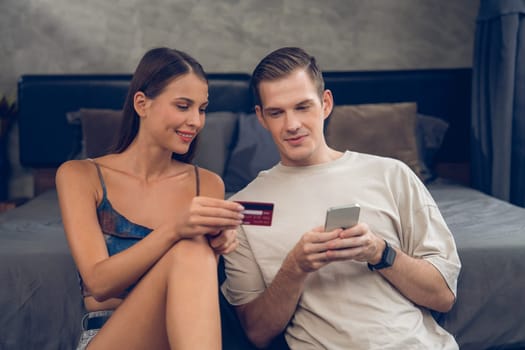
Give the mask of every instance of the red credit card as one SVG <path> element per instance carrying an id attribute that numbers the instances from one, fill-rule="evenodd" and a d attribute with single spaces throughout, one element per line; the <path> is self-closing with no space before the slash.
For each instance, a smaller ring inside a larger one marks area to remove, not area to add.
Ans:
<path id="1" fill-rule="evenodd" d="M 250 225 L 271 226 L 272 220 L 274 203 L 255 202 L 241 201 L 236 202 L 240 204 L 244 207 L 243 215 L 244 213 L 243 225 Z"/>

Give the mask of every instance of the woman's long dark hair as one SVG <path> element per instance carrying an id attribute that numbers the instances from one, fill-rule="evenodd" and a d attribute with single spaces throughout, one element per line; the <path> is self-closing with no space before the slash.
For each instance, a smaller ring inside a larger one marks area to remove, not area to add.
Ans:
<path id="1" fill-rule="evenodd" d="M 180 76 L 191 72 L 195 74 L 204 81 L 207 82 L 206 75 L 201 65 L 192 57 L 184 52 L 173 49 L 161 47 L 152 49 L 143 56 L 136 69 L 130 84 L 123 108 L 123 117 L 119 137 L 114 150 L 115 153 L 120 153 L 127 149 L 136 136 L 139 129 L 140 119 L 134 107 L 134 97 L 136 92 L 141 91 L 150 99 L 157 97 L 172 80 Z M 198 141 L 198 135 L 191 144 L 187 153 L 183 154 L 173 153 L 172 158 L 186 163 L 190 163 L 195 153 Z"/>

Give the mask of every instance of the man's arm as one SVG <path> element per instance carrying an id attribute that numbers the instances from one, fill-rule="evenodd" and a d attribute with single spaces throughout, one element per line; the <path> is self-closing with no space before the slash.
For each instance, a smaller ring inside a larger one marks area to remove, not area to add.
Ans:
<path id="1" fill-rule="evenodd" d="M 284 330 L 295 312 L 299 299 L 302 293 L 307 273 L 298 273 L 292 271 L 293 267 L 287 267 L 292 264 L 287 262 L 289 258 L 287 258 L 281 267 L 268 289 L 260 296 L 254 300 L 246 304 L 237 306 L 236 309 L 240 321 L 250 341 L 259 348 L 264 348 L 280 333 Z"/>
<path id="2" fill-rule="evenodd" d="M 442 312 L 448 312 L 454 304 L 455 297 L 441 274 L 435 266 L 423 259 L 412 257 L 394 247 L 397 253 L 392 267 L 376 270 L 406 297 L 418 305 Z M 371 232 L 367 224 L 361 223 L 342 232 L 339 240 L 332 241 L 327 252 L 328 260 L 333 261 L 351 259 L 369 263 L 373 265 L 379 263 L 386 245 L 384 240 Z"/>
<path id="3" fill-rule="evenodd" d="M 426 260 L 412 257 L 395 248 L 397 254 L 392 267 L 376 270 L 393 285 L 406 297 L 417 304 L 440 312 L 448 312 L 452 307 L 455 301 L 455 296 L 448 286 L 445 280 L 436 267 Z"/>
<path id="4" fill-rule="evenodd" d="M 353 260 L 375 264 L 379 262 L 385 247 L 385 241 L 370 231 L 367 224 L 361 223 L 353 227 L 345 230 L 338 229 L 327 233 L 320 227 L 303 235 L 301 239 L 287 256 L 271 284 L 260 296 L 248 303 L 235 307 L 242 325 L 248 337 L 256 346 L 261 347 L 267 346 L 272 340 L 276 336 L 285 329 L 295 311 L 309 273 L 317 270 L 333 261 Z M 453 305 L 455 298 L 441 274 L 432 264 L 422 259 L 414 258 L 396 249 L 397 255 L 393 265 L 389 268 L 378 270 L 385 278 L 407 298 L 419 305 L 442 312 L 448 311 Z"/>
<path id="5" fill-rule="evenodd" d="M 408 255 L 396 248 L 391 248 L 396 250 L 396 257 L 392 266 L 377 271 L 395 287 L 406 297 L 419 305 L 441 312 L 446 312 L 450 310 L 454 304 L 455 297 L 441 274 L 436 267 L 426 260 L 412 257 Z M 372 264 L 379 262 L 381 258 L 373 260 Z M 383 240 L 383 246 L 385 245 Z"/>
<path id="6" fill-rule="evenodd" d="M 328 242 L 336 238 L 342 230 L 338 229 L 330 232 L 324 232 L 320 227 L 304 234 L 300 240 L 286 257 L 269 287 L 257 298 L 246 304 L 236 306 L 236 310 L 242 325 L 249 339 L 259 348 L 265 347 L 280 333 L 286 328 L 296 309 L 304 287 L 305 281 L 309 273 L 317 270 L 330 262 L 326 258 L 326 251 Z"/>

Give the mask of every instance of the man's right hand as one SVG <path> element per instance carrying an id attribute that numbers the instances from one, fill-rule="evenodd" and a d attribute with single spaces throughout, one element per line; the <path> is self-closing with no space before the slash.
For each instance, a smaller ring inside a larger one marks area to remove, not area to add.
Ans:
<path id="1" fill-rule="evenodd" d="M 289 254 L 283 265 L 288 271 L 303 274 L 309 273 L 317 270 L 331 262 L 331 260 L 327 254 L 332 241 L 341 239 L 338 237 L 343 230 L 341 229 L 336 229 L 325 233 L 323 227 L 319 226 L 304 234 L 294 247 Z"/>

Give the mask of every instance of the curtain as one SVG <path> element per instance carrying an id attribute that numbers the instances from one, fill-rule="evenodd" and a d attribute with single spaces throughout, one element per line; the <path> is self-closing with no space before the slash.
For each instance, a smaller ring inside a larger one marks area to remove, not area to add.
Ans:
<path id="1" fill-rule="evenodd" d="M 471 136 L 472 174 L 471 178 L 473 187 L 503 200 L 525 207 L 525 0 L 480 0 L 480 4 L 476 27 L 474 51 L 472 103 Z"/>

